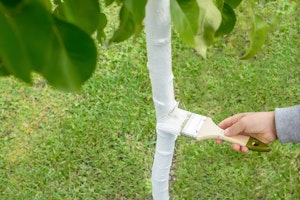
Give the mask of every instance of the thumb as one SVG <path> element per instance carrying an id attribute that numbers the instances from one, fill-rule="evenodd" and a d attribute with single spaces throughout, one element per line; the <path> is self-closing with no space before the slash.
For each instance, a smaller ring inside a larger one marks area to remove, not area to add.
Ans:
<path id="1" fill-rule="evenodd" d="M 243 133 L 245 129 L 245 126 L 243 122 L 241 121 L 243 120 L 238 120 L 237 122 L 233 124 L 229 127 L 226 130 L 225 128 L 224 134 L 227 136 L 233 136 Z"/>

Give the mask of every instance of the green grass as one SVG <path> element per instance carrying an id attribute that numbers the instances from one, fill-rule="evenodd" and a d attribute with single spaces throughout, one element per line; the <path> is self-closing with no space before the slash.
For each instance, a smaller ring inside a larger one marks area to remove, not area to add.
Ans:
<path id="1" fill-rule="evenodd" d="M 151 88 L 146 65 L 144 34 L 138 38 L 106 49 L 99 47 L 99 66 L 95 74 L 84 86 L 82 91 L 76 94 L 59 92 L 48 86 L 43 79 L 36 75 L 33 87 L 28 86 L 12 78 L 1 78 L 0 85 L 0 199 L 36 199 L 40 200 L 53 199 L 71 200 L 78 199 L 151 199 L 151 187 L 150 176 L 155 144 L 155 115 L 151 95 Z M 299 34 L 299 17 L 286 0 L 279 1 L 267 1 L 266 7 L 257 9 L 257 12 L 264 12 L 266 17 L 276 13 L 283 19 L 269 37 L 266 45 L 256 58 L 249 61 L 238 60 L 238 56 L 245 51 L 245 32 L 236 29 L 235 34 L 223 38 L 224 44 L 218 39 L 215 44 L 209 51 L 209 60 L 204 60 L 196 55 L 194 51 L 181 43 L 174 35 L 173 44 L 173 56 L 176 98 L 180 102 L 180 107 L 194 112 L 212 117 L 217 122 L 228 116 L 239 112 L 272 110 L 276 107 L 283 107 L 299 104 L 300 98 L 299 79 L 300 75 L 299 64 L 300 41 Z M 300 181 L 300 144 L 281 144 L 277 142 L 271 144 L 272 149 L 271 153 L 261 153 L 251 152 L 246 155 L 231 151 L 228 142 L 217 146 L 214 141 L 196 142 L 188 138 L 179 137 L 176 144 L 176 149 L 172 171 L 171 199 L 300 199 L 299 185 Z M 247 27 L 242 18 L 238 23 L 243 27 Z"/>

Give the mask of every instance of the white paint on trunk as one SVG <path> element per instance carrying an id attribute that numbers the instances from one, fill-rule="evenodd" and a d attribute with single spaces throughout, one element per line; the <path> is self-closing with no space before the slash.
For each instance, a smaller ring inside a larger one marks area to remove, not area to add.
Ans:
<path id="1" fill-rule="evenodd" d="M 156 112 L 157 124 L 157 137 L 156 148 L 152 170 L 152 195 L 155 200 L 165 200 L 169 199 L 169 173 L 173 157 L 175 142 L 189 113 L 177 108 L 178 103 L 176 101 L 174 95 L 171 50 L 171 28 L 170 5 L 170 0 L 148 0 L 146 11 L 145 27 L 147 44 L 148 63 L 147 66 L 149 71 L 152 87 L 152 92 L 154 104 Z"/>
<path id="2" fill-rule="evenodd" d="M 173 79 L 171 53 L 171 25 L 170 12 L 169 8 L 170 4 L 169 0 L 148 0 L 146 10 L 146 14 L 145 25 L 147 45 L 148 63 L 148 68 L 150 73 L 150 77 L 152 86 L 152 92 L 154 104 L 155 105 L 157 120 L 166 116 L 176 107 L 177 103 L 174 96 Z"/>

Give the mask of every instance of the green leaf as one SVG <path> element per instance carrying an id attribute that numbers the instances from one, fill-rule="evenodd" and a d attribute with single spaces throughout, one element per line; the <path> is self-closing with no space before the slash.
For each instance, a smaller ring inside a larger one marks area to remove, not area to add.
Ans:
<path id="1" fill-rule="evenodd" d="M 17 9 L 17 13 L 14 9 L 8 11 L 0 7 L 0 29 L 5 31 L 0 31 L 0 57 L 3 63 L 8 72 L 18 77 L 27 82 L 30 82 L 30 73 L 34 70 L 41 74 L 47 79 L 49 83 L 58 88 L 63 90 L 74 91 L 80 89 L 81 85 L 91 76 L 95 68 L 97 55 L 95 44 L 93 39 L 85 32 L 79 28 L 69 23 L 63 21 L 55 17 L 50 12 L 40 1 L 34 0 L 28 0 L 28 2 Z"/>
<path id="2" fill-rule="evenodd" d="M 264 43 L 267 37 L 268 31 L 269 26 L 268 25 L 264 20 L 263 18 L 255 14 L 253 24 L 251 29 L 249 37 L 250 39 L 250 46 L 246 53 L 240 58 L 243 59 L 249 59 L 255 56 L 258 51 L 260 50 Z"/>
<path id="3" fill-rule="evenodd" d="M 52 12 L 53 8 L 53 3 L 52 5 L 53 0 L 36 0 L 39 1 L 48 11 Z"/>
<path id="4" fill-rule="evenodd" d="M 141 25 L 143 20 L 145 16 L 145 8 L 147 1 L 148 0 L 125 0 L 124 3 L 124 5 L 131 14 L 134 20 L 137 25 Z"/>
<path id="5" fill-rule="evenodd" d="M 54 40 L 52 46 L 48 48 L 47 54 L 49 55 L 48 64 L 44 69 L 42 73 L 43 76 L 46 77 L 50 84 L 62 90 L 75 91 L 79 90 L 81 86 L 84 82 L 90 78 L 95 69 L 97 58 L 97 53 L 95 45 L 93 39 L 89 37 L 86 33 L 79 29 L 75 26 L 59 19 L 54 19 L 55 25 L 53 28 L 55 34 L 56 40 Z"/>
<path id="6" fill-rule="evenodd" d="M 4 64 L 1 60 L 0 58 L 0 76 L 7 76 L 11 75 L 11 74 L 4 65 Z"/>
<path id="7" fill-rule="evenodd" d="M 99 20 L 99 24 L 97 30 L 97 39 L 100 43 L 101 42 L 106 38 L 105 32 L 104 34 L 104 29 L 107 23 L 107 19 L 105 14 L 104 13 L 100 13 Z"/>
<path id="8" fill-rule="evenodd" d="M 208 46 L 209 46 L 213 43 L 215 35 L 215 33 L 218 29 L 221 23 L 222 19 L 221 13 L 220 12 L 216 6 L 213 0 L 197 0 L 199 8 L 200 8 L 199 21 L 199 26 L 197 34 L 195 38 L 196 48 L 197 52 L 205 58 L 206 58 L 206 54 Z"/>
<path id="9" fill-rule="evenodd" d="M 239 4 L 243 1 L 241 0 L 225 0 L 225 4 L 226 2 L 230 7 L 234 9 L 235 8 L 238 6 L 239 6 Z"/>
<path id="10" fill-rule="evenodd" d="M 105 0 L 105 5 L 107 6 L 111 5 L 114 1 L 115 0 Z"/>
<path id="11" fill-rule="evenodd" d="M 119 16 L 120 23 L 119 27 L 114 33 L 112 37 L 109 42 L 109 43 L 116 42 L 121 42 L 127 39 L 132 36 L 135 32 L 135 23 L 130 12 L 125 8 L 127 7 L 123 6 L 122 7 L 120 11 Z"/>
<path id="12" fill-rule="evenodd" d="M 215 4 L 217 8 L 221 11 L 223 9 L 224 1 L 225 0 L 215 0 Z"/>
<path id="13" fill-rule="evenodd" d="M 219 36 L 229 34 L 233 29 L 236 23 L 236 16 L 234 11 L 226 2 L 223 6 L 222 11 L 222 20 L 221 25 L 217 31 L 216 34 L 216 36 Z"/>
<path id="14" fill-rule="evenodd" d="M 52 0 L 52 3 L 56 6 L 60 5 L 62 0 Z"/>
<path id="15" fill-rule="evenodd" d="M 0 5 L 0 48 L 0 57 L 2 61 L 2 66 L 5 66 L 7 71 L 12 74 L 13 74 L 17 77 L 26 82 L 31 82 L 30 70 L 30 63 L 26 51 L 26 47 L 22 38 L 22 34 L 18 30 L 14 22 Z"/>
<path id="16" fill-rule="evenodd" d="M 97 28 L 99 23 L 100 6 L 98 0 L 64 0 L 64 2 L 59 4 L 55 10 L 54 12 L 56 16 L 79 27 L 83 30 L 87 32 L 89 34 L 91 34 L 96 31 Z"/>
<path id="17" fill-rule="evenodd" d="M 171 16 L 173 25 L 182 40 L 187 44 L 195 48 L 196 46 L 194 38 L 197 33 L 199 24 L 199 10 L 198 5 L 196 0 L 171 0 L 170 5 Z"/>
<path id="18" fill-rule="evenodd" d="M 23 1 L 21 0 L 0 0 L 0 4 L 1 3 L 5 6 L 11 8 L 15 7 Z"/>
<path id="19" fill-rule="evenodd" d="M 172 21 L 175 28 L 184 42 L 196 49 L 199 54 L 206 59 L 206 53 L 208 46 L 212 44 L 215 36 L 215 33 L 220 26 L 222 17 L 220 12 L 216 6 L 213 0 L 171 0 L 171 5 L 170 5 Z"/>
<path id="20" fill-rule="evenodd" d="M 118 28 L 114 33 L 114 34 L 110 40 L 110 43 L 115 42 L 121 42 L 127 39 L 133 35 L 136 34 L 140 33 L 143 27 L 143 20 L 145 16 L 145 8 L 147 1 L 148 0 L 138 0 L 140 1 L 134 0 L 124 0 L 123 5 L 120 11 L 119 16 L 120 24 Z"/>
<path id="21" fill-rule="evenodd" d="M 18 32 L 19 40 L 22 41 L 26 55 L 30 62 L 29 68 L 33 69 L 38 72 L 42 71 L 43 66 L 47 65 L 48 54 L 44 53 L 47 49 L 47 48 L 51 47 L 55 36 L 53 33 L 53 18 L 50 12 L 47 11 L 44 6 L 39 3 L 35 3 L 32 0 L 32 3 L 25 4 L 19 12 L 15 12 L 11 13 L 11 19 L 14 26 L 14 30 Z"/>

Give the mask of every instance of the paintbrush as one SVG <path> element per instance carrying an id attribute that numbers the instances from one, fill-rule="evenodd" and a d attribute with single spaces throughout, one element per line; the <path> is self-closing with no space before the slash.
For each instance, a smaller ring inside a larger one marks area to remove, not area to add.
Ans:
<path id="1" fill-rule="evenodd" d="M 215 124 L 211 118 L 196 114 L 192 113 L 190 116 L 183 125 L 182 129 L 181 134 L 184 135 L 194 138 L 199 141 L 205 140 L 208 139 L 219 139 L 244 146 L 248 147 L 249 151 L 250 150 L 262 152 L 267 152 L 271 150 L 271 148 L 266 144 L 252 137 L 241 135 L 234 136 L 228 137 L 224 135 L 224 130 L 219 127 Z"/>

